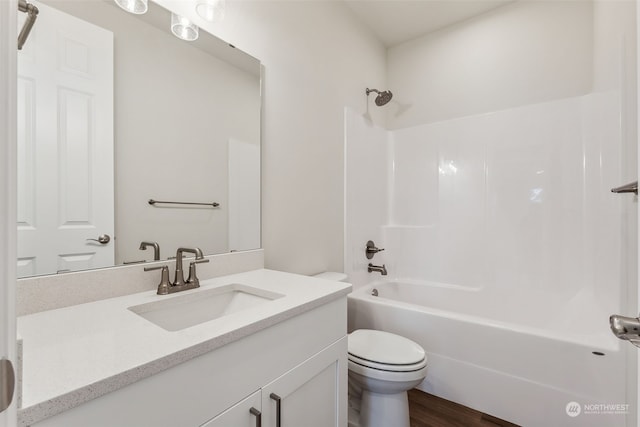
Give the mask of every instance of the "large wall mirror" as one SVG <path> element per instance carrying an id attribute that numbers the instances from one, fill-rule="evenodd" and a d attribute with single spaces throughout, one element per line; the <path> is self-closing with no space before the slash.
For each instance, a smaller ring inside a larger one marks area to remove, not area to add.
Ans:
<path id="1" fill-rule="evenodd" d="M 146 14 L 137 16 L 123 11 L 112 1 L 42 0 L 34 3 L 41 10 L 32 34 L 18 57 L 18 277 L 25 277 L 155 260 L 154 242 L 159 246 L 159 260 L 174 256 L 178 247 L 199 247 L 207 254 L 260 248 L 260 146 L 261 66 L 259 61 L 200 29 L 198 40 L 187 42 L 171 34 L 171 13 L 152 1 Z"/>

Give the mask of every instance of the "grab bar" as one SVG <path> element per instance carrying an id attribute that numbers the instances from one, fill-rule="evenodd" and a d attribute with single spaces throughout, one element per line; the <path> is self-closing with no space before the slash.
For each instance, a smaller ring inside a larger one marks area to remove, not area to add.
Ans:
<path id="1" fill-rule="evenodd" d="M 613 188 L 612 187 L 611 192 L 616 193 L 633 193 L 637 195 L 638 195 L 638 181 L 636 181 L 619 187 Z"/>
<path id="2" fill-rule="evenodd" d="M 19 0 L 18 5 L 18 9 L 20 12 L 27 13 L 27 17 L 22 29 L 18 37 L 18 50 L 21 50 L 28 37 L 37 18 L 39 12 L 38 8 L 34 5 L 29 3 L 25 0 Z"/>
<path id="3" fill-rule="evenodd" d="M 168 204 L 189 205 L 210 206 L 214 207 L 219 207 L 220 205 L 219 203 L 215 202 L 206 203 L 196 202 L 186 202 L 164 201 L 158 201 L 153 199 L 149 199 L 147 203 L 151 205 L 162 204 Z"/>

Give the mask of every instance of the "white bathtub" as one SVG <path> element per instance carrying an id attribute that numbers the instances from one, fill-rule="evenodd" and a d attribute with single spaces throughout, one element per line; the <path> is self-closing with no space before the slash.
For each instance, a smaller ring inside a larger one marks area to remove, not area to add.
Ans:
<path id="1" fill-rule="evenodd" d="M 600 406 L 633 404 L 626 401 L 624 376 L 626 357 L 620 342 L 608 331 L 608 314 L 598 309 L 597 301 L 586 293 L 563 299 L 561 295 L 545 299 L 545 295 L 489 294 L 478 289 L 425 283 L 410 283 L 378 282 L 358 289 L 349 296 L 349 330 L 365 328 L 383 330 L 399 334 L 418 342 L 428 354 L 428 376 L 418 388 L 422 390 L 523 426 L 599 426 L 616 427 L 625 425 L 625 406 Z M 567 415 L 566 407 L 571 402 L 580 403 L 582 413 L 574 417 Z M 546 307 L 542 313 L 533 307 Z M 378 296 L 371 295 L 374 288 L 378 291 Z"/>

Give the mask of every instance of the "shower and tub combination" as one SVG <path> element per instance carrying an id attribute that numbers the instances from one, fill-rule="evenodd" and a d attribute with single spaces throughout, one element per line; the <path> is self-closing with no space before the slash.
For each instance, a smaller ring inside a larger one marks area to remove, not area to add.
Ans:
<path id="1" fill-rule="evenodd" d="M 428 357 L 427 375 L 417 388 L 517 424 L 528 426 L 625 426 L 633 416 L 635 401 L 627 380 L 635 355 L 609 331 L 609 315 L 627 311 L 625 281 L 634 267 L 632 255 L 624 253 L 634 243 L 633 229 L 625 222 L 633 196 L 615 195 L 609 190 L 625 178 L 619 162 L 628 153 L 621 130 L 621 100 L 619 91 L 606 91 L 387 131 L 351 109 L 346 109 L 346 231 L 345 268 L 355 289 L 349 297 L 349 330 L 376 329 L 406 337 L 423 347 Z M 368 271 L 367 240 L 372 239 L 386 250 L 374 256 L 377 264 L 386 264 L 387 277 Z M 580 406 L 580 417 L 568 410 Z"/>
<path id="2" fill-rule="evenodd" d="M 579 1 L 575 2 L 512 2 L 471 19 L 387 49 L 386 85 L 394 95 L 373 115 L 356 109 L 345 109 L 345 270 L 355 290 L 349 297 L 349 330 L 374 329 L 401 335 L 423 347 L 428 361 L 426 376 L 419 389 L 523 426 L 598 426 L 617 427 L 637 425 L 637 348 L 613 335 L 608 318 L 614 314 L 614 333 L 636 342 L 631 330 L 637 312 L 637 198 L 633 193 L 614 194 L 611 189 L 637 179 L 636 5 L 632 2 Z M 368 260 L 365 250 L 369 239 L 385 249 Z M 385 265 L 386 276 L 368 267 Z"/>

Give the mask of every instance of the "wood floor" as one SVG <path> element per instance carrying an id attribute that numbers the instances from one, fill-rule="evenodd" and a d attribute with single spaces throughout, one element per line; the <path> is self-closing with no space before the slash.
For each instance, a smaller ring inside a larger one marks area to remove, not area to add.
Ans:
<path id="1" fill-rule="evenodd" d="M 498 426 L 505 427 L 519 427 L 516 425 L 508 422 L 458 404 L 423 392 L 419 390 L 415 389 L 408 392 L 411 423 L 411 427 L 494 427 Z"/>

